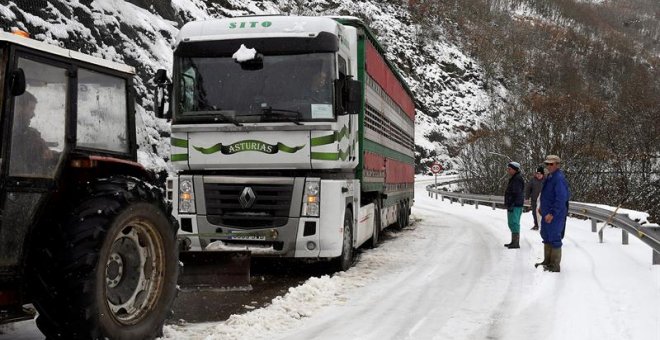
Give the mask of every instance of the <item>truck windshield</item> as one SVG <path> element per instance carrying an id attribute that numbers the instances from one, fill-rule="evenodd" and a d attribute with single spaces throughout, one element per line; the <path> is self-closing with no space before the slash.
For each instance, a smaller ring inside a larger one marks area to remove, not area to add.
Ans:
<path id="1" fill-rule="evenodd" d="M 334 56 L 332 53 L 314 53 L 310 54 L 263 56 L 263 65 L 248 67 L 236 62 L 230 57 L 199 58 L 193 57 L 180 58 L 176 80 L 178 84 L 175 89 L 175 114 L 177 119 L 214 122 L 226 122 L 230 119 L 237 123 L 329 120 L 334 119 L 333 102 Z"/>

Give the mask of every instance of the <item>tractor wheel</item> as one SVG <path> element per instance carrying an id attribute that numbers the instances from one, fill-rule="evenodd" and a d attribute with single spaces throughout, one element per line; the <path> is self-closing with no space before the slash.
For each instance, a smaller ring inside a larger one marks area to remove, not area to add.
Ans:
<path id="1" fill-rule="evenodd" d="M 179 268 L 176 243 L 176 224 L 170 216 L 160 190 L 134 178 L 118 176 L 89 183 L 79 204 L 69 212 L 68 216 L 42 244 L 42 249 L 33 260 L 33 286 L 34 304 L 39 312 L 37 325 L 49 339 L 152 339 L 162 335 L 162 326 L 171 309 L 177 290 L 176 286 Z"/>
<path id="2" fill-rule="evenodd" d="M 352 234 L 353 226 L 353 216 L 351 211 L 347 208 L 345 213 L 343 231 L 342 252 L 340 256 L 334 259 L 333 267 L 335 268 L 335 271 L 346 271 L 352 266 L 353 262 L 354 253 L 353 252 L 353 238 Z"/>

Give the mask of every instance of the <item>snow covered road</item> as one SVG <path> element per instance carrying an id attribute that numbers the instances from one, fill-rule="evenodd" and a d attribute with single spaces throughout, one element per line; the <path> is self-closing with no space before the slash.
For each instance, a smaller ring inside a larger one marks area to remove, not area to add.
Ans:
<path id="1" fill-rule="evenodd" d="M 224 323 L 170 326 L 165 331 L 169 339 L 406 339 L 660 339 L 660 267 L 651 266 L 651 249 L 631 236 L 629 245 L 620 245 L 620 230 L 605 229 L 605 243 L 600 244 L 588 221 L 569 219 L 561 274 L 547 273 L 532 266 L 541 260 L 542 250 L 539 233 L 527 230 L 532 223 L 530 213 L 523 215 L 522 249 L 510 250 L 502 246 L 509 241 L 505 212 L 484 207 L 462 206 L 429 198 L 424 190 L 425 183 L 419 182 L 413 212 L 416 223 L 410 228 L 395 234 L 377 249 L 364 251 L 355 267 L 332 277 L 314 278 L 274 300 L 272 305 L 246 314 L 233 316 Z"/>
<path id="2" fill-rule="evenodd" d="M 533 267 L 534 262 L 540 262 L 543 248 L 538 232 L 529 231 L 532 221 L 531 213 L 523 214 L 520 250 L 510 250 L 502 246 L 509 240 L 505 211 L 486 207 L 462 206 L 429 198 L 423 188 L 428 183 L 418 182 L 412 226 L 399 233 L 388 232 L 387 240 L 376 249 L 362 251 L 356 265 L 348 271 L 332 276 L 314 277 L 280 297 L 275 298 L 269 306 L 231 317 L 223 322 L 175 325 L 166 325 L 164 337 L 170 339 L 513 339 L 660 339 L 660 266 L 652 266 L 650 248 L 631 236 L 629 245 L 621 245 L 621 233 L 618 229 L 605 228 L 605 243 L 600 243 L 589 222 L 570 218 L 566 234 L 561 273 L 548 273 Z"/>

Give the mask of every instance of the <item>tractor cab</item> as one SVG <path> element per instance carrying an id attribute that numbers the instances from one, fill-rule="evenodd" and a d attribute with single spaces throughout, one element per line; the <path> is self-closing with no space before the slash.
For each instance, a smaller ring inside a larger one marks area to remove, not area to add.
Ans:
<path id="1" fill-rule="evenodd" d="M 91 167 L 94 158 L 111 157 L 121 160 L 132 161 L 136 159 L 133 122 L 132 101 L 129 90 L 133 71 L 129 66 L 101 67 L 90 57 L 80 54 L 77 59 L 73 52 L 49 45 L 19 35 L 2 32 L 0 36 L 0 125 L 0 213 L 0 284 L 8 278 L 14 278 L 23 274 L 19 268 L 26 255 L 23 245 L 39 215 L 48 212 L 48 203 L 56 193 L 62 190 L 63 175 L 70 176 L 69 172 L 62 171 L 66 167 Z"/>

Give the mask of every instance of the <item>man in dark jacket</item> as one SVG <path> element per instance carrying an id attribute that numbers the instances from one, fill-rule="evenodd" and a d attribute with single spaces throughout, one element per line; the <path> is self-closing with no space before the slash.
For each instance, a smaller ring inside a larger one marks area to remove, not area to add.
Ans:
<path id="1" fill-rule="evenodd" d="M 543 183 L 544 177 L 544 170 L 542 166 L 539 166 L 536 171 L 534 175 L 527 184 L 525 191 L 525 199 L 530 201 L 531 209 L 533 217 L 534 225 L 530 230 L 539 230 L 539 225 L 537 215 L 537 200 L 541 191 Z"/>
<path id="2" fill-rule="evenodd" d="M 561 160 L 557 155 L 549 155 L 544 162 L 548 170 L 548 174 L 542 188 L 540 203 L 541 216 L 542 220 L 541 225 L 541 234 L 544 245 L 544 261 L 535 265 L 543 265 L 545 270 L 553 272 L 560 272 L 561 253 L 562 241 L 564 234 L 568 212 L 568 205 L 570 194 L 567 182 L 562 171 L 559 169 Z"/>
<path id="3" fill-rule="evenodd" d="M 35 118 L 35 109 L 38 102 L 36 97 L 31 93 L 27 91 L 20 96 L 16 97 L 15 111 L 13 125 L 13 133 L 11 147 L 11 151 L 10 174 L 14 176 L 35 177 L 47 177 L 51 176 L 56 167 L 58 159 L 48 147 L 46 142 L 41 135 L 41 131 L 31 125 L 36 120 L 44 120 L 44 115 Z"/>
<path id="4" fill-rule="evenodd" d="M 512 235 L 510 244 L 505 244 L 505 246 L 510 249 L 515 249 L 520 248 L 519 244 L 520 228 L 520 220 L 522 212 L 524 200 L 524 180 L 520 172 L 520 164 L 512 161 L 513 162 L 508 163 L 507 170 L 508 174 L 511 176 L 508 183 L 505 194 L 505 205 L 507 209 L 507 217 L 508 225 Z"/>

